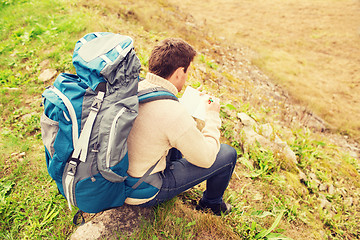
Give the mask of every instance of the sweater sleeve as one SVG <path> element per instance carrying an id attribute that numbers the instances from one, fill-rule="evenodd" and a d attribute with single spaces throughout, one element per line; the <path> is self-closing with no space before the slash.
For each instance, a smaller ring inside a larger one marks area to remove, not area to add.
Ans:
<path id="1" fill-rule="evenodd" d="M 178 116 L 176 121 L 173 121 L 173 126 L 171 126 L 175 129 L 175 134 L 169 136 L 170 145 L 178 149 L 184 156 L 189 162 L 199 167 L 205 168 L 209 168 L 214 162 L 220 148 L 220 133 L 219 129 L 221 124 L 221 121 L 217 112 L 208 112 L 205 119 L 205 125 L 202 131 L 201 131 L 196 127 L 196 123 L 190 115 L 184 109 L 181 116 Z"/>

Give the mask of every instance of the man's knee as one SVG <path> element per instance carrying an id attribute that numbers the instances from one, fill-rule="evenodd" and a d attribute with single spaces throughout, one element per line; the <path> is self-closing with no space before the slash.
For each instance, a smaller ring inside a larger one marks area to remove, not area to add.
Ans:
<path id="1" fill-rule="evenodd" d="M 219 154 L 221 154 L 221 156 L 229 161 L 233 162 L 234 166 L 236 164 L 237 158 L 237 153 L 236 149 L 231 146 L 227 144 L 221 144 Z"/>

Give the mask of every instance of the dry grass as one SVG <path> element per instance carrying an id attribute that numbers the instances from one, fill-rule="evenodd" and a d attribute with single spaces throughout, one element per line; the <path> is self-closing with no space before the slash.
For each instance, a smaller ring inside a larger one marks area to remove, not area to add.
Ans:
<path id="1" fill-rule="evenodd" d="M 224 37 L 225 41 L 246 45 L 258 52 L 258 56 L 252 60 L 272 77 L 275 81 L 287 89 L 295 99 L 320 116 L 336 129 L 344 133 L 349 133 L 358 138 L 360 137 L 360 50 L 359 1 L 351 0 L 307 0 L 303 1 L 289 0 L 285 1 L 279 0 L 249 0 L 205 1 L 196 1 L 186 0 L 181 2 L 181 7 L 193 15 L 198 24 L 202 23 L 215 30 L 217 36 Z"/>

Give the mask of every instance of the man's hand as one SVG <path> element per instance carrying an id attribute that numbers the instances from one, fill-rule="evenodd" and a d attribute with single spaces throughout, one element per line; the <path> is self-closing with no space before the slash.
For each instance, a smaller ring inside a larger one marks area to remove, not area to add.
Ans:
<path id="1" fill-rule="evenodd" d="M 220 100 L 217 98 L 207 93 L 202 91 L 202 86 L 196 89 L 200 92 L 200 95 L 206 95 L 206 102 L 205 107 L 206 105 L 206 111 L 214 111 L 218 113 L 220 112 Z"/>
<path id="2" fill-rule="evenodd" d="M 219 113 L 220 109 L 220 100 L 218 98 L 211 96 L 209 96 L 206 106 L 206 111 L 214 111 L 218 113 Z"/>

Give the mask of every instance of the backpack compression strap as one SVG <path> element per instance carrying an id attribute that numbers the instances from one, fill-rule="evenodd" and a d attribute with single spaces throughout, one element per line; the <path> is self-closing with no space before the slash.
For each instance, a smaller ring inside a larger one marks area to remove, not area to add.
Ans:
<path id="1" fill-rule="evenodd" d="M 139 102 L 142 103 L 144 103 L 157 100 L 165 99 L 169 99 L 177 101 L 179 101 L 177 97 L 166 89 L 162 87 L 153 87 L 155 88 L 151 88 L 143 90 L 138 93 Z"/>
<path id="2" fill-rule="evenodd" d="M 68 205 L 71 210 L 71 205 L 76 205 L 74 195 L 73 188 L 76 171 L 80 161 L 85 162 L 86 160 L 89 142 L 92 128 L 102 104 L 105 94 L 106 93 L 102 91 L 98 91 L 97 96 L 95 97 L 90 110 L 89 115 L 86 121 L 82 130 L 76 146 L 74 146 L 74 150 L 72 154 L 71 160 L 69 162 L 66 175 L 64 181 L 64 187 L 66 199 L 68 200 Z"/>
<path id="3" fill-rule="evenodd" d="M 86 160 L 90 138 L 91 133 L 93 125 L 96 119 L 98 113 L 101 107 L 105 94 L 105 92 L 99 91 L 92 104 L 90 109 L 89 116 L 88 116 L 80 135 L 78 142 L 78 144 L 74 149 L 72 156 L 73 159 L 78 159 L 83 162 L 87 161 Z"/>

